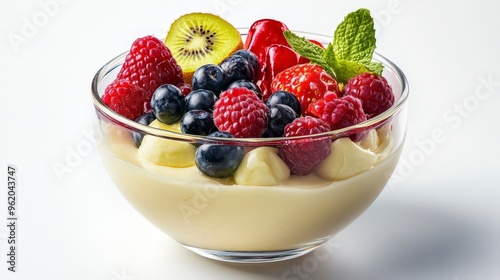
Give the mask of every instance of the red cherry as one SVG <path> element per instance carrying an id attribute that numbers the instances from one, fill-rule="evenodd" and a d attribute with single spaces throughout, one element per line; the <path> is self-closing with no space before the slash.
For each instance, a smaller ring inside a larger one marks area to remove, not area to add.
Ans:
<path id="1" fill-rule="evenodd" d="M 254 22 L 251 26 L 248 32 L 245 42 L 245 49 L 249 50 L 255 54 L 261 63 L 265 60 L 267 49 L 270 45 L 277 44 L 288 45 L 288 44 L 283 34 L 284 31 L 288 30 L 288 27 L 283 23 L 279 21 L 271 19 L 262 19 Z"/>
<path id="2" fill-rule="evenodd" d="M 275 76 L 284 70 L 294 65 L 298 64 L 300 56 L 288 46 L 278 44 L 274 44 L 269 46 L 267 50 L 266 57 L 262 70 L 263 74 L 257 82 L 261 89 L 263 96 L 263 100 L 265 100 L 272 94 L 271 89 L 271 83 Z"/>

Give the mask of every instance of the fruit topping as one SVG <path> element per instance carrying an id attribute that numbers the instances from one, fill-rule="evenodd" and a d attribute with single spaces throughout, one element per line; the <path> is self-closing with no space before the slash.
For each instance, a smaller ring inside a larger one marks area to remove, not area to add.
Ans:
<path id="1" fill-rule="evenodd" d="M 138 157 L 143 160 L 159 165 L 173 167 L 189 167 L 194 165 L 194 162 L 196 147 L 190 143 L 166 139 L 150 135 L 145 135 L 138 150 Z M 172 130 L 171 126 L 155 120 L 149 125 L 152 127 L 167 130 Z"/>
<path id="2" fill-rule="evenodd" d="M 138 123 L 147 126 L 151 124 L 156 118 L 153 112 L 152 111 L 145 113 L 134 120 Z M 132 133 L 132 138 L 136 147 L 140 146 L 144 135 L 141 133 L 134 131 Z"/>
<path id="3" fill-rule="evenodd" d="M 206 89 L 211 91 L 218 96 L 220 92 L 226 89 L 229 83 L 227 75 L 223 69 L 217 65 L 213 64 L 207 64 L 201 66 L 197 68 L 192 76 L 192 90 L 201 89 Z"/>
<path id="4" fill-rule="evenodd" d="M 264 102 L 259 99 L 253 91 L 243 87 L 238 88 L 233 88 L 221 93 L 219 98 L 215 104 L 215 108 L 213 112 L 214 122 L 218 129 L 232 134 L 236 137 L 240 138 L 261 137 L 267 126 L 267 113 L 268 109 Z"/>
<path id="5" fill-rule="evenodd" d="M 376 116 L 385 111 L 393 105 L 394 101 L 394 95 L 391 87 L 384 77 L 370 73 L 363 73 L 350 79 L 344 87 L 342 92 L 343 96 L 352 96 L 361 100 L 364 111 L 368 118 Z"/>
<path id="6" fill-rule="evenodd" d="M 244 151 L 243 147 L 234 145 L 212 144 L 202 144 L 197 149 L 195 155 L 195 164 L 202 173 L 208 176 L 216 178 L 225 178 L 232 177 L 242 160 L 244 155 Z M 207 136 L 211 137 L 234 138 L 232 134 L 225 132 L 218 131 L 210 134 Z"/>
<path id="7" fill-rule="evenodd" d="M 315 108 L 320 115 L 316 116 L 330 124 L 331 130 L 336 130 L 357 124 L 367 120 L 367 118 L 363 110 L 362 105 L 360 100 L 352 96 L 345 96 L 340 98 L 336 98 L 326 102 L 318 104 Z M 366 134 L 362 130 L 358 133 L 351 135 L 351 139 L 354 141 L 361 141 Z"/>
<path id="8" fill-rule="evenodd" d="M 331 139 L 328 137 L 323 138 L 304 138 L 285 141 L 285 144 L 281 145 L 279 151 L 279 155 L 289 167 L 293 174 L 300 175 L 306 175 L 311 173 L 320 163 L 320 162 L 330 154 Z M 287 137 L 309 135 L 331 131 L 328 123 L 320 119 L 309 116 L 305 116 L 296 119 L 285 127 L 284 136 Z"/>
<path id="9" fill-rule="evenodd" d="M 203 89 L 198 89 L 191 92 L 191 93 L 186 96 L 186 111 L 197 109 L 213 112 L 215 101 L 216 103 L 217 97 L 212 91 Z"/>
<path id="10" fill-rule="evenodd" d="M 141 124 L 178 133 L 212 137 L 235 138 L 284 137 L 274 144 L 274 139 L 268 139 L 270 147 L 254 147 L 246 149 L 230 141 L 213 143 L 196 144 L 143 134 L 139 130 L 131 132 L 131 137 L 138 150 L 138 157 L 144 162 L 173 167 L 187 167 L 196 165 L 203 174 L 216 178 L 232 178 L 239 185 L 279 185 L 293 174 L 301 176 L 313 173 L 326 180 L 341 180 L 368 170 L 378 161 L 387 157 L 392 149 L 391 127 L 349 129 L 336 140 L 328 132 L 356 125 L 380 114 L 394 105 L 395 97 L 387 80 L 381 76 L 383 68 L 381 63 L 372 60 L 376 42 L 374 34 L 373 19 L 367 9 L 360 9 L 347 15 L 335 31 L 333 42 L 326 44 L 296 35 L 282 22 L 270 19 L 257 20 L 249 29 L 244 47 L 238 30 L 218 16 L 204 13 L 193 13 L 182 16 L 172 24 L 164 43 L 151 36 L 140 38 L 134 42 L 116 79 L 106 88 L 101 100 L 114 111 Z M 326 133 L 321 137 L 313 134 Z"/>
<path id="11" fill-rule="evenodd" d="M 271 147 L 258 147 L 245 154 L 239 166 L 234 175 L 235 183 L 240 185 L 261 186 L 274 186 L 284 182 L 290 177 L 290 169 L 277 154 L 278 153 L 278 149 Z"/>
<path id="12" fill-rule="evenodd" d="M 286 105 L 290 107 L 296 112 L 297 116 L 301 116 L 301 106 L 300 102 L 297 97 L 293 94 L 289 92 L 285 91 L 275 91 L 266 101 L 266 105 L 269 107 L 276 104 L 281 104 Z"/>
<path id="13" fill-rule="evenodd" d="M 245 49 L 246 49 L 254 53 L 260 62 L 264 61 L 267 51 L 268 47 L 273 44 L 288 45 L 288 44 L 283 34 L 283 32 L 289 28 L 283 23 L 279 21 L 272 19 L 262 19 L 254 22 L 249 29 L 245 42 Z"/>
<path id="14" fill-rule="evenodd" d="M 190 84 L 185 83 L 181 83 L 177 85 L 176 85 L 180 90 L 184 96 L 187 96 L 192 90 L 191 84 L 189 83 Z"/>
<path id="15" fill-rule="evenodd" d="M 212 113 L 202 110 L 196 109 L 188 111 L 182 118 L 180 126 L 182 133 L 186 134 L 203 135 L 207 135 L 213 132 L 218 131 L 214 124 Z"/>
<path id="16" fill-rule="evenodd" d="M 247 59 L 239 55 L 233 55 L 223 60 L 219 66 L 226 72 L 228 79 L 228 83 L 231 83 L 235 81 L 240 80 L 253 81 L 254 73 Z"/>
<path id="17" fill-rule="evenodd" d="M 164 84 L 155 91 L 151 100 L 151 107 L 157 119 L 162 122 L 166 124 L 171 124 L 176 122 L 180 120 L 184 112 L 186 103 L 183 95 L 180 90 L 176 86 L 169 84 Z"/>
<path id="18" fill-rule="evenodd" d="M 251 90 L 255 92 L 259 98 L 260 99 L 262 99 L 262 94 L 260 89 L 255 83 L 245 80 L 238 80 L 233 82 L 226 88 L 228 89 L 242 87 L 244 87 Z"/>
<path id="19" fill-rule="evenodd" d="M 124 79 L 128 80 L 132 83 L 137 85 L 145 90 L 144 103 L 146 107 L 144 111 L 149 111 L 149 102 L 153 93 L 160 85 L 167 84 L 178 84 L 183 82 L 182 74 L 182 70 L 173 57 L 169 49 L 165 46 L 163 42 L 152 36 L 149 35 L 144 37 L 136 39 L 133 43 L 117 76 L 117 79 Z"/>
<path id="20" fill-rule="evenodd" d="M 101 99 L 109 108 L 121 115 L 129 119 L 134 120 L 142 114 L 144 110 L 144 99 L 146 94 L 145 90 L 140 87 L 136 84 L 131 83 L 129 80 L 117 79 L 107 86 L 103 95 Z"/>
<path id="21" fill-rule="evenodd" d="M 245 49 L 242 49 L 235 52 L 234 55 L 239 55 L 246 59 L 248 62 L 252 70 L 254 76 L 254 80 L 259 75 L 260 69 L 260 63 L 257 57 L 254 53 L 249 50 Z"/>
<path id="22" fill-rule="evenodd" d="M 310 103 L 322 98 L 328 92 L 332 92 L 338 95 L 340 95 L 339 87 L 335 79 L 333 78 L 319 66 L 314 64 L 300 64 L 291 67 L 283 71 L 276 76 L 271 85 L 272 92 L 281 91 L 287 91 L 293 93 L 299 100 L 301 104 L 301 111 L 305 113 Z"/>
<path id="23" fill-rule="evenodd" d="M 165 44 L 171 49 L 173 55 L 181 67 L 184 75 L 184 79 L 186 83 L 191 83 L 191 78 L 194 71 L 202 65 L 211 64 L 218 65 L 224 59 L 236 51 L 243 48 L 243 43 L 239 31 L 227 21 L 216 15 L 205 13 L 191 13 L 182 16 L 173 22 L 165 40 Z"/>
<path id="24" fill-rule="evenodd" d="M 307 63 L 310 61 L 301 61 L 301 57 L 287 45 L 273 44 L 267 48 L 267 51 L 265 59 L 263 63 L 262 74 L 257 82 L 263 90 L 264 96 L 265 101 L 273 91 L 271 88 L 271 84 L 276 75 L 286 69 L 301 63 Z"/>
<path id="25" fill-rule="evenodd" d="M 285 126 L 290 123 L 298 117 L 297 113 L 290 107 L 286 105 L 280 104 L 275 104 L 270 106 L 268 112 L 268 126 L 264 136 L 269 137 L 282 137 L 284 133 Z"/>
<path id="26" fill-rule="evenodd" d="M 361 173 L 371 168 L 377 161 L 377 155 L 371 151 L 362 148 L 354 143 L 349 138 L 340 138 L 334 141 L 331 146 L 331 154 L 320 164 L 315 172 L 317 175 L 326 180 L 343 180 Z"/>

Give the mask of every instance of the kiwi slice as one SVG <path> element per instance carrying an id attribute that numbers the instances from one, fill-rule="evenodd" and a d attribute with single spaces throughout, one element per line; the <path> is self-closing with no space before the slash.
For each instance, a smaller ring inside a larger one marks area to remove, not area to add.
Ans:
<path id="1" fill-rule="evenodd" d="M 191 13 L 182 16 L 173 22 L 165 40 L 165 45 L 171 50 L 172 54 L 182 69 L 185 83 L 191 84 L 191 79 L 194 71 L 199 67 L 206 64 L 219 64 L 227 57 L 236 51 L 243 48 L 243 44 L 241 36 L 237 29 L 219 16 L 207 13 Z"/>

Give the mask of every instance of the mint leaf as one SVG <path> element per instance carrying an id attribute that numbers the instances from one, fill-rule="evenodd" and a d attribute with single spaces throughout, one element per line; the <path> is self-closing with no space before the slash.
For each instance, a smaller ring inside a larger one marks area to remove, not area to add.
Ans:
<path id="1" fill-rule="evenodd" d="M 346 60 L 337 60 L 333 63 L 336 73 L 336 80 L 345 83 L 351 78 L 356 76 L 362 73 L 369 72 L 369 71 L 365 66 L 365 65 L 359 62 L 352 61 Z"/>
<path id="2" fill-rule="evenodd" d="M 304 37 L 301 37 L 288 30 L 284 31 L 284 36 L 290 46 L 298 53 L 302 56 L 307 58 L 315 63 L 318 61 L 322 62 L 323 49 L 317 45 L 311 42 Z"/>
<path id="3" fill-rule="evenodd" d="M 322 56 L 323 60 L 328 67 L 326 68 L 320 64 L 327 73 L 336 79 L 337 79 L 337 76 L 335 64 L 336 60 L 333 45 L 332 43 L 329 43 L 325 49 L 324 48 Z"/>
<path id="4" fill-rule="evenodd" d="M 381 75 L 384 67 L 381 63 L 372 61 L 373 54 L 376 47 L 376 42 L 374 25 L 374 21 L 368 9 L 362 8 L 348 14 L 335 30 L 333 42 L 328 44 L 326 48 L 324 49 L 311 42 L 304 37 L 299 36 L 290 31 L 285 31 L 284 35 L 287 41 L 294 51 L 303 57 L 307 58 L 313 63 L 320 65 L 325 71 L 341 83 L 345 83 L 351 78 L 359 74 L 366 72 L 370 72 Z"/>
<path id="5" fill-rule="evenodd" d="M 327 73 L 333 77 L 335 77 L 335 72 L 330 63 L 325 59 L 324 54 L 324 49 L 317 45 L 311 42 L 304 37 L 301 37 L 288 30 L 284 32 L 285 38 L 294 51 L 303 57 L 309 59 L 313 63 L 317 64 L 323 68 Z"/>
<path id="6" fill-rule="evenodd" d="M 371 62 L 369 63 L 364 63 L 365 67 L 369 70 L 367 71 L 374 73 L 378 75 L 382 75 L 382 73 L 384 68 L 382 64 L 383 63 L 377 62 Z"/>
<path id="7" fill-rule="evenodd" d="M 371 63 L 372 56 L 375 49 L 376 41 L 375 36 L 374 23 L 369 11 L 366 9 L 360 9 L 347 15 L 342 23 L 339 24 L 334 34 L 334 51 L 338 59 L 367 63 Z"/>
<path id="8" fill-rule="evenodd" d="M 366 72 L 372 72 L 381 75 L 383 70 L 383 65 L 378 62 L 372 62 L 373 53 L 376 47 L 376 41 L 374 25 L 374 21 L 370 14 L 369 10 L 362 8 L 347 15 L 342 23 L 340 23 L 334 33 L 333 50 L 336 60 L 335 71 L 337 74 L 337 80 L 344 83 L 350 78 L 361 72 L 364 68 Z"/>

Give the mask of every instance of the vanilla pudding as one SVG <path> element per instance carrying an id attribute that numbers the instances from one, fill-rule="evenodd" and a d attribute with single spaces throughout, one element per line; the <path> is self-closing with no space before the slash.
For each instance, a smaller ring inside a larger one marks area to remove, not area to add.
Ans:
<path id="1" fill-rule="evenodd" d="M 323 175 L 314 173 L 306 176 L 290 176 L 286 181 L 274 186 L 238 185 L 231 179 L 216 179 L 205 176 L 194 166 L 183 168 L 175 168 L 153 164 L 138 157 L 138 150 L 133 143 L 128 129 L 101 120 L 100 128 L 104 136 L 99 145 L 99 150 L 104 163 L 112 179 L 125 198 L 148 220 L 175 240 L 187 246 L 211 250 L 236 251 L 270 251 L 289 250 L 322 243 L 355 219 L 375 200 L 388 180 L 398 161 L 401 145 L 395 142 L 390 122 L 379 129 L 370 133 L 369 139 L 359 143 L 353 143 L 347 138 L 339 139 L 332 144 L 332 153 L 341 158 L 343 146 L 335 147 L 337 141 L 345 141 L 347 149 L 357 148 L 363 153 L 369 153 L 374 161 L 367 167 L 362 167 L 359 174 L 349 174 L 356 165 L 356 161 L 349 163 L 349 157 L 344 155 L 341 160 L 342 166 L 353 166 L 353 168 L 344 168 L 343 174 L 336 174 L 342 179 L 336 180 L 325 180 Z"/>

